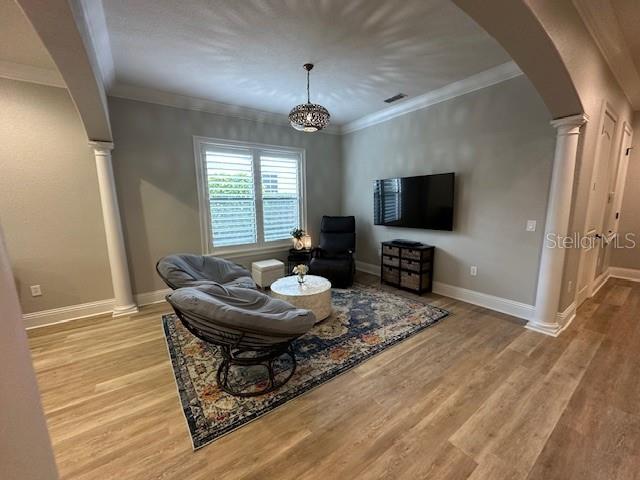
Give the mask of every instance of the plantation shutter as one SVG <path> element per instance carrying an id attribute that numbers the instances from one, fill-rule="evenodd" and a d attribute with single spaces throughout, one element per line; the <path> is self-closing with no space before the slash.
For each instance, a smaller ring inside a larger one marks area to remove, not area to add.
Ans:
<path id="1" fill-rule="evenodd" d="M 399 220 L 401 211 L 401 192 L 400 179 L 395 178 L 393 179 L 387 179 L 377 182 L 374 194 L 375 203 L 374 210 L 377 219 L 381 219 L 383 224 L 393 222 Z"/>
<path id="2" fill-rule="evenodd" d="M 278 240 L 289 239 L 291 230 L 300 226 L 300 207 L 299 156 L 290 154 L 264 151 L 260 153 L 260 170 L 262 194 L 262 204 L 264 241 L 268 242 Z"/>
<path id="3" fill-rule="evenodd" d="M 242 148 L 229 148 L 207 147 L 205 154 L 210 210 L 212 242 L 214 247 L 253 244 L 257 243 L 256 204 L 254 181 L 253 156 L 250 150 Z"/>

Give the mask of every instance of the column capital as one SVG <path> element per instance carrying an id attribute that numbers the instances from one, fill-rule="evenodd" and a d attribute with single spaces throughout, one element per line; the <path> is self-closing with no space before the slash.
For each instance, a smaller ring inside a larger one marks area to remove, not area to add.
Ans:
<path id="1" fill-rule="evenodd" d="M 96 141 L 89 141 L 89 147 L 93 149 L 96 154 L 109 154 L 111 150 L 115 147 L 113 142 Z"/>
<path id="2" fill-rule="evenodd" d="M 550 124 L 558 130 L 557 135 L 564 135 L 579 134 L 579 129 L 581 126 L 589 121 L 589 117 L 586 113 L 577 114 L 552 120 Z"/>

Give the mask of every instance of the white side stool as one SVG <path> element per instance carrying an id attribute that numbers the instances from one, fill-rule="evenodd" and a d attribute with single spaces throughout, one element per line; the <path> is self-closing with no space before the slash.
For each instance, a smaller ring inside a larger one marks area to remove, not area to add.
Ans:
<path id="1" fill-rule="evenodd" d="M 257 285 L 263 288 L 269 287 L 273 283 L 280 278 L 284 277 L 285 268 L 283 262 L 275 259 L 270 259 L 252 263 L 252 276 Z"/>

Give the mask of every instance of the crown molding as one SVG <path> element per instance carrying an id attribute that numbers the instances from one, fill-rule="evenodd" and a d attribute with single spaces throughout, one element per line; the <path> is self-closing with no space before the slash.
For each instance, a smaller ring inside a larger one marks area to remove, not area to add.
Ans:
<path id="1" fill-rule="evenodd" d="M 116 83 L 108 94 L 109 96 L 178 108 L 215 114 L 281 126 L 290 126 L 286 115 L 218 102 L 201 98 L 188 96 L 137 86 Z M 340 127 L 336 125 L 331 125 L 318 133 L 340 134 Z"/>
<path id="2" fill-rule="evenodd" d="M 5 61 L 0 61 L 0 78 L 4 78 L 38 84 L 62 88 L 66 88 L 66 85 L 60 73 L 56 70 L 38 67 Z"/>
<path id="3" fill-rule="evenodd" d="M 640 108 L 640 73 L 636 68 L 631 51 L 623 34 L 615 11 L 610 0 L 601 0 L 597 2 L 586 0 L 574 0 L 573 3 L 588 30 L 632 107 L 636 110 Z"/>
<path id="4" fill-rule="evenodd" d="M 102 0 L 70 0 L 74 13 L 83 21 L 77 22 L 80 28 L 85 30 L 85 34 L 92 47 L 92 57 L 95 62 L 106 91 L 112 86 L 115 80 L 115 69 L 110 39 Z"/>
<path id="5" fill-rule="evenodd" d="M 370 114 L 342 126 L 336 125 L 331 125 L 319 133 L 338 134 L 350 133 L 447 100 L 520 76 L 522 72 L 515 63 L 511 61 L 497 66 L 414 98 L 404 101 L 400 104 Z M 109 96 L 178 108 L 215 114 L 283 126 L 289 126 L 289 122 L 284 115 L 205 99 L 120 83 L 116 83 L 110 91 Z"/>
<path id="6" fill-rule="evenodd" d="M 406 100 L 399 104 L 368 115 L 344 125 L 341 130 L 343 134 L 349 133 L 375 125 L 423 108 L 481 89 L 513 78 L 523 74 L 515 62 L 511 61 L 476 74 L 414 98 Z"/>

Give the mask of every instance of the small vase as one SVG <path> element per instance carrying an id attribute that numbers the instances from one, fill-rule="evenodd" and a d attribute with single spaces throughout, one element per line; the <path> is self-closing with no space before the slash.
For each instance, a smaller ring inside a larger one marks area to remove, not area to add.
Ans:
<path id="1" fill-rule="evenodd" d="M 305 275 L 303 274 L 298 274 L 297 276 L 297 280 L 300 285 L 304 284 L 305 280 Z"/>
<path id="2" fill-rule="evenodd" d="M 304 244 L 302 240 L 302 239 L 293 238 L 293 243 L 294 249 L 298 250 L 302 250 L 304 248 Z"/>

